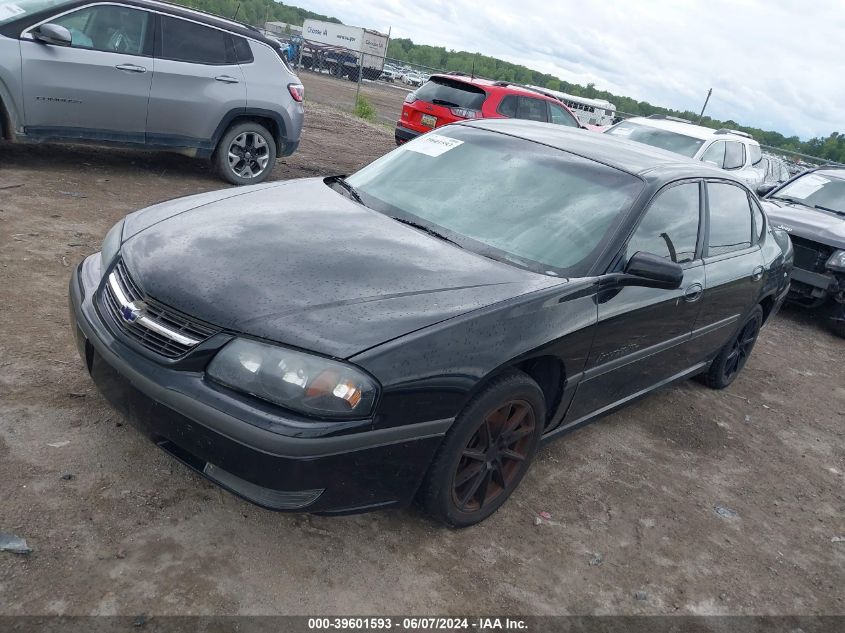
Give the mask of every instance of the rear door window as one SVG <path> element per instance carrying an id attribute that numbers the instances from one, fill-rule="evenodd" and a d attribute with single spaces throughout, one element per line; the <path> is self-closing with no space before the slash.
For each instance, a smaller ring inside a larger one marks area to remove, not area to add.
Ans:
<path id="1" fill-rule="evenodd" d="M 738 251 L 750 248 L 752 241 L 752 215 L 747 192 L 738 186 L 725 183 L 712 183 L 707 184 L 709 216 L 708 255 L 711 256 Z"/>
<path id="2" fill-rule="evenodd" d="M 210 65 L 224 65 L 234 61 L 231 57 L 232 46 L 229 40 L 229 34 L 223 31 L 184 20 L 165 16 L 160 16 L 160 33 L 157 57 L 171 60 Z"/>
<path id="3" fill-rule="evenodd" d="M 759 145 L 749 144 L 748 148 L 750 156 L 750 161 L 752 165 L 758 165 L 763 158 L 761 149 Z"/>
<path id="4" fill-rule="evenodd" d="M 744 166 L 745 162 L 745 147 L 743 143 L 730 141 L 725 143 L 725 154 L 724 169 L 729 170 L 738 169 Z"/>
<path id="5" fill-rule="evenodd" d="M 484 90 L 476 86 L 463 82 L 441 77 L 434 77 L 414 92 L 417 99 L 438 105 L 476 110 L 480 110 L 487 96 Z"/>

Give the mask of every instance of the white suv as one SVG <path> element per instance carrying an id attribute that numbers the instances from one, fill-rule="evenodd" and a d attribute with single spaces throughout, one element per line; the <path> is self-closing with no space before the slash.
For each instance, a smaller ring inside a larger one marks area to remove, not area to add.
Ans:
<path id="1" fill-rule="evenodd" d="M 732 172 L 754 190 L 763 182 L 765 171 L 762 161 L 762 153 L 759 143 L 746 133 L 727 129 L 716 130 L 694 124 L 684 119 L 659 115 L 652 115 L 648 117 L 634 117 L 623 121 L 607 129 L 605 133 L 650 145 L 708 163 Z"/>

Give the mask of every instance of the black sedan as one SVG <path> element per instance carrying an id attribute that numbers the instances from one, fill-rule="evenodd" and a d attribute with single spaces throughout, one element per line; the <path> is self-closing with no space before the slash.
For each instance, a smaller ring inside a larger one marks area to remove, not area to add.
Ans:
<path id="1" fill-rule="evenodd" d="M 70 282 L 71 313 L 81 356 L 102 393 L 162 448 L 228 490 L 266 508 L 336 514 L 403 506 L 417 497 L 432 516 L 451 526 L 471 526 L 493 513 L 518 486 L 541 443 L 587 423 L 659 387 L 698 374 L 714 389 L 729 386 L 745 364 L 761 327 L 779 307 L 788 290 L 791 247 L 787 236 L 770 228 L 755 196 L 727 173 L 641 144 L 547 124 L 510 120 L 484 120 L 447 126 L 406 144 L 350 176 L 280 182 L 183 198 L 134 212 L 109 231 L 101 250 L 79 265 Z"/>

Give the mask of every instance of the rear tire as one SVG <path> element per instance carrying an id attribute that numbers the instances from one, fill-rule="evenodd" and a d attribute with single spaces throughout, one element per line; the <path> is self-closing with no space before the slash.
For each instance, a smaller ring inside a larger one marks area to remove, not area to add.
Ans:
<path id="1" fill-rule="evenodd" d="M 219 176 L 230 183 L 237 185 L 258 184 L 267 179 L 275 166 L 277 154 L 276 143 L 271 133 L 261 124 L 251 121 L 245 121 L 232 125 L 219 141 L 212 160 L 215 170 Z"/>
<path id="2" fill-rule="evenodd" d="M 434 459 L 420 490 L 420 500 L 430 516 L 449 527 L 462 528 L 476 524 L 493 514 L 507 499 L 516 488 L 527 471 L 538 449 L 545 422 L 545 398 L 537 383 L 521 372 L 512 371 L 493 380 L 468 403 L 452 425 Z"/>
<path id="3" fill-rule="evenodd" d="M 731 385 L 743 368 L 756 342 L 763 320 L 763 309 L 757 304 L 741 326 L 719 353 L 703 376 L 704 382 L 707 386 L 713 389 L 723 389 Z"/>

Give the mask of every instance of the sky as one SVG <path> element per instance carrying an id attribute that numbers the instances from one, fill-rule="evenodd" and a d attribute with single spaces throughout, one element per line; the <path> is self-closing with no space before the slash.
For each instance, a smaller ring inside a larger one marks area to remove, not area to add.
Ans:
<path id="1" fill-rule="evenodd" d="M 583 0 L 285 0 L 290 4 L 333 16 L 348 24 L 387 32 L 389 26 L 393 37 L 406 37 L 419 44 L 438 45 L 497 57 L 580 84 L 594 83 L 598 88 L 661 106 L 700 112 L 709 87 L 714 90 L 706 113 L 712 117 L 806 138 L 845 131 L 845 82 L 842 75 L 842 46 L 845 35 L 845 2 L 839 0 L 630 0 L 626 2 Z"/>

